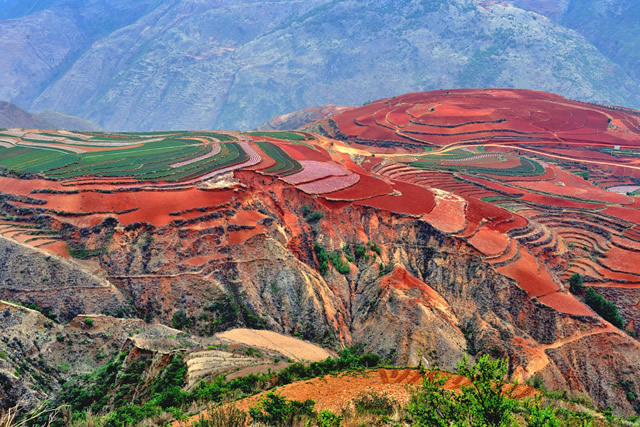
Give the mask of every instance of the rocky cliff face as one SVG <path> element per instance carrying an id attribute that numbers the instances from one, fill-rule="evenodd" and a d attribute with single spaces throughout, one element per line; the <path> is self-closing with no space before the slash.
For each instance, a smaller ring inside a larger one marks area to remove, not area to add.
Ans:
<path id="1" fill-rule="evenodd" d="M 311 106 L 327 104 L 352 105 L 404 92 L 456 87 L 519 87 L 550 91 L 580 99 L 633 106 L 640 106 L 640 87 L 629 77 L 637 74 L 632 33 L 626 30 L 616 38 L 605 36 L 616 20 L 634 16 L 633 9 L 603 12 L 595 4 L 582 9 L 579 2 L 520 1 L 516 3 L 463 0 L 418 1 L 327 1 L 288 2 L 190 1 L 161 2 L 150 0 L 133 4 L 119 0 L 82 2 L 60 0 L 13 7 L 0 24 L 1 70 L 0 97 L 37 111 L 51 109 L 89 119 L 111 130 L 253 128 L 275 116 Z M 583 36 L 562 26 L 589 28 Z M 524 7 L 557 18 L 555 22 Z M 574 10 L 584 12 L 569 21 Z"/>

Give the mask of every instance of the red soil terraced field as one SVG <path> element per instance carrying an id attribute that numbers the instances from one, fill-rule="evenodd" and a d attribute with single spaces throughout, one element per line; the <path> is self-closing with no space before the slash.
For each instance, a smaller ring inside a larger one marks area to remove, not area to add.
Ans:
<path id="1" fill-rule="evenodd" d="M 633 202 L 631 197 L 621 194 L 610 192 L 597 187 L 582 178 L 571 173 L 566 172 L 554 166 L 548 166 L 555 171 L 555 179 L 537 182 L 533 181 L 513 181 L 509 184 L 516 186 L 548 194 L 581 199 L 589 201 L 626 205 Z"/>
<path id="2" fill-rule="evenodd" d="M 420 215 L 431 212 L 435 205 L 435 195 L 430 191 L 422 187 L 398 181 L 393 183 L 394 195 L 374 197 L 355 202 L 359 205 L 368 206 L 394 212 L 415 215 Z"/>
<path id="3" fill-rule="evenodd" d="M 445 192 L 436 192 L 435 201 L 435 207 L 428 213 L 423 215 L 422 219 L 435 227 L 445 233 L 454 233 L 462 231 L 466 225 L 465 200 L 456 195 L 443 193 Z"/>
<path id="4" fill-rule="evenodd" d="M 384 141 L 388 140 L 404 142 L 409 138 L 431 145 L 439 146 L 472 142 L 478 138 L 498 140 L 502 143 L 520 144 L 525 137 L 539 141 L 560 142 L 580 145 L 587 141 L 609 145 L 640 146 L 640 139 L 628 139 L 627 132 L 640 136 L 637 126 L 638 120 L 631 111 L 590 104 L 569 100 L 557 95 L 528 90 L 496 89 L 460 89 L 454 90 L 413 93 L 377 101 L 332 117 L 342 135 L 354 140 Z M 609 121 L 616 119 L 628 124 L 623 131 L 609 127 Z"/>
<path id="5" fill-rule="evenodd" d="M 492 256 L 498 255 L 506 250 L 509 243 L 508 237 L 504 234 L 486 227 L 482 227 L 474 236 L 469 239 L 469 243 L 485 255 Z"/>

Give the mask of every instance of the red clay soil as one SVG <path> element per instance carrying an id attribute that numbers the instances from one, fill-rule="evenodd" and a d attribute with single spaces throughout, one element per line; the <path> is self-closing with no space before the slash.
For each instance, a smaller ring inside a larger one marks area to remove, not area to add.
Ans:
<path id="1" fill-rule="evenodd" d="M 513 228 L 517 228 L 526 225 L 527 220 L 502 208 L 470 197 L 467 201 L 466 214 L 467 221 L 470 223 L 469 227 L 475 226 L 475 230 L 482 220 L 490 224 L 499 231 L 505 232 Z"/>
<path id="2" fill-rule="evenodd" d="M 259 226 L 252 229 L 244 229 L 232 231 L 228 231 L 228 241 L 230 245 L 237 245 L 244 244 L 248 239 L 264 232 L 262 227 Z"/>
<path id="3" fill-rule="evenodd" d="M 540 302 L 561 312 L 578 316 L 594 316 L 593 311 L 589 309 L 589 307 L 577 300 L 574 296 L 559 291 L 537 298 Z"/>
<path id="4" fill-rule="evenodd" d="M 600 204 L 583 202 L 575 201 L 551 196 L 529 193 L 521 198 L 522 201 L 532 202 L 532 203 L 554 207 L 565 208 L 590 209 L 598 209 L 606 207 Z"/>
<path id="5" fill-rule="evenodd" d="M 502 193 L 516 197 L 521 197 L 524 193 L 524 191 L 519 189 L 504 185 L 494 181 L 482 178 L 472 176 L 464 175 L 459 175 L 466 180 L 494 190 L 497 192 Z"/>
<path id="6" fill-rule="evenodd" d="M 297 185 L 297 188 L 309 194 L 322 194 L 336 192 L 350 187 L 356 184 L 360 178 L 360 174 L 352 173 L 345 176 L 333 176 L 302 184 Z"/>
<path id="7" fill-rule="evenodd" d="M 625 272 L 638 275 L 640 280 L 640 252 L 626 250 L 613 245 L 606 253 L 606 258 L 601 258 L 600 262 L 607 267 L 614 271 Z"/>
<path id="8" fill-rule="evenodd" d="M 11 194 L 27 196 L 35 189 L 47 189 L 63 191 L 70 190 L 62 186 L 59 182 L 46 180 L 28 180 L 5 177 L 0 177 L 0 192 Z"/>
<path id="9" fill-rule="evenodd" d="M 331 176 L 342 176 L 349 175 L 350 172 L 340 165 L 334 162 L 302 161 L 300 162 L 304 169 L 301 171 L 291 175 L 281 178 L 286 182 L 294 185 L 312 181 Z"/>
<path id="10" fill-rule="evenodd" d="M 229 203 L 235 196 L 234 190 L 204 191 L 194 188 L 170 191 L 144 191 L 133 193 L 136 197 L 138 208 L 136 211 L 124 214 L 118 216 L 121 224 L 125 225 L 137 222 L 147 222 L 157 226 L 164 226 L 178 218 L 169 214 L 173 212 L 179 212 L 186 209 L 193 209 L 223 205 Z M 203 213 L 198 213 L 195 215 L 203 215 Z"/>
<path id="11" fill-rule="evenodd" d="M 315 409 L 320 410 L 327 409 L 337 413 L 360 395 L 374 392 L 385 395 L 402 405 L 408 403 L 410 396 L 410 389 L 406 386 L 420 386 L 424 380 L 418 369 L 380 369 L 359 373 L 347 373 L 336 375 L 329 375 L 319 378 L 297 382 L 278 388 L 274 391 L 287 398 L 303 401 L 307 399 L 312 399 L 316 402 Z M 439 373 L 448 377 L 444 385 L 445 390 L 460 390 L 462 386 L 470 386 L 470 382 L 466 377 L 447 373 Z M 524 385 L 517 385 L 512 394 L 517 399 L 536 396 L 537 392 L 534 388 Z M 247 410 L 268 393 L 264 392 L 237 402 L 238 409 Z"/>
<path id="12" fill-rule="evenodd" d="M 444 298 L 428 285 L 419 279 L 413 276 L 403 267 L 397 264 L 391 273 L 380 279 L 380 289 L 392 288 L 405 291 L 414 290 L 420 291 L 419 298 L 415 298 L 416 294 L 413 291 L 406 294 L 412 296 L 417 304 L 436 309 L 443 313 L 450 315 L 449 321 L 453 323 L 453 314 L 449 305 Z"/>
<path id="13" fill-rule="evenodd" d="M 447 195 L 440 195 L 436 196 L 436 203 L 433 209 L 428 213 L 422 216 L 422 219 L 441 231 L 447 233 L 455 233 L 460 232 L 465 229 L 466 224 L 465 201 L 457 196 L 451 194 Z"/>
<path id="14" fill-rule="evenodd" d="M 594 105 L 568 100 L 556 95 L 528 90 L 499 90 L 474 89 L 468 90 L 435 91 L 408 94 L 375 102 L 332 117 L 341 132 L 351 138 L 378 140 L 404 141 L 399 132 L 418 140 L 442 145 L 463 142 L 475 136 L 498 137 L 503 141 L 519 143 L 528 135 L 557 143 L 561 137 L 562 142 L 579 144 L 592 141 L 607 145 L 638 145 L 638 140 L 628 137 L 638 132 L 633 125 L 636 121 L 631 113 L 624 111 L 614 111 Z M 627 128 L 624 133 L 609 128 L 608 118 L 612 115 Z"/>
<path id="15" fill-rule="evenodd" d="M 61 256 L 68 259 L 70 255 L 68 246 L 65 242 L 61 241 L 56 241 L 51 243 L 40 246 L 40 248 L 47 251 Z"/>
<path id="16" fill-rule="evenodd" d="M 303 144 L 289 144 L 281 142 L 277 144 L 284 150 L 294 159 L 298 161 L 309 161 L 307 160 L 322 162 L 326 162 L 331 160 L 330 155 L 322 147 L 316 146 L 315 149 Z"/>
<path id="17" fill-rule="evenodd" d="M 477 233 L 468 240 L 468 242 L 484 255 L 491 256 L 497 255 L 505 251 L 509 243 L 508 237 L 504 234 L 486 227 L 482 227 Z"/>
<path id="18" fill-rule="evenodd" d="M 382 180 L 371 175 L 360 173 L 360 180 L 354 185 L 346 189 L 330 193 L 323 194 L 323 197 L 332 200 L 345 200 L 345 201 L 370 199 L 376 197 L 384 195 L 388 195 L 393 192 L 393 188 L 389 184 Z"/>
<path id="19" fill-rule="evenodd" d="M 582 178 L 562 170 L 554 166 L 548 166 L 554 169 L 556 177 L 553 181 L 517 181 L 512 184 L 529 189 L 554 195 L 565 196 L 604 203 L 629 204 L 634 201 L 628 196 L 603 190 L 591 184 Z"/>
<path id="20" fill-rule="evenodd" d="M 608 207 L 602 211 L 602 213 L 608 215 L 628 221 L 640 225 L 640 209 L 634 209 L 619 207 L 611 206 L 613 207 Z"/>
<path id="21" fill-rule="evenodd" d="M 527 292 L 530 296 L 535 297 L 546 295 L 559 290 L 559 286 L 554 282 L 550 274 L 546 269 L 543 263 L 540 262 L 525 249 L 520 247 L 520 257 L 513 262 L 504 266 L 497 268 L 500 273 L 517 281 L 520 287 Z M 553 307 L 561 311 L 561 307 Z"/>
<path id="22" fill-rule="evenodd" d="M 355 202 L 355 204 L 360 205 L 383 209 L 388 211 L 413 215 L 422 215 L 430 212 L 435 206 L 435 195 L 430 191 L 422 187 L 398 181 L 394 181 L 392 188 L 402 194 L 401 195 L 385 196 L 377 197 Z"/>
<path id="23" fill-rule="evenodd" d="M 136 193 L 128 192 L 107 193 L 87 192 L 83 192 L 75 194 L 38 194 L 36 198 L 48 201 L 43 207 L 61 212 L 75 212 L 88 213 L 95 212 L 99 213 L 104 212 L 117 212 L 137 208 L 138 204 L 136 197 Z"/>

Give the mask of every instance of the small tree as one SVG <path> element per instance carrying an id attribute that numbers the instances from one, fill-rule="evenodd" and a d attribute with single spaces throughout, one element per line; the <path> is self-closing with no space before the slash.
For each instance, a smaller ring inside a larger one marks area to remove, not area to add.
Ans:
<path id="1" fill-rule="evenodd" d="M 91 328 L 93 326 L 94 322 L 92 318 L 88 317 L 87 317 L 84 322 L 87 327 Z"/>
<path id="2" fill-rule="evenodd" d="M 483 355 L 474 366 L 470 366 L 468 356 L 459 362 L 457 368 L 457 373 L 467 377 L 472 385 L 461 387 L 462 394 L 447 390 L 443 388 L 447 375 L 431 370 L 425 377 L 423 387 L 412 395 L 408 410 L 414 425 L 423 427 L 430 426 L 504 426 L 511 425 L 513 418 L 512 413 L 516 405 L 515 400 L 510 396 L 516 384 L 509 388 L 504 388 L 508 365 L 508 360 L 491 360 L 488 355 Z"/>
<path id="3" fill-rule="evenodd" d="M 307 400 L 303 402 L 294 400 L 288 400 L 280 395 L 269 391 L 261 400 L 258 404 L 248 409 L 249 413 L 253 420 L 260 424 L 270 426 L 289 426 L 298 425 L 297 421 L 301 419 L 310 418 L 314 416 L 314 410 L 315 402 L 312 400 Z"/>
<path id="4" fill-rule="evenodd" d="M 468 387 L 463 386 L 461 399 L 468 412 L 467 416 L 471 425 L 502 426 L 511 425 L 512 419 L 512 413 L 516 403 L 510 396 L 516 384 L 506 391 L 502 389 L 508 372 L 508 359 L 500 360 L 492 360 L 485 353 L 474 366 L 469 366 L 469 358 L 465 356 L 457 365 L 457 373 L 466 376 L 471 381 L 472 385 Z"/>
<path id="5" fill-rule="evenodd" d="M 624 321 L 617 307 L 612 303 L 608 301 L 602 296 L 594 291 L 593 288 L 588 288 L 585 294 L 585 303 L 606 320 L 613 324 L 615 326 L 621 329 L 624 327 Z"/>
<path id="6" fill-rule="evenodd" d="M 579 294 L 583 292 L 584 290 L 584 285 L 583 280 L 580 274 L 578 273 L 574 273 L 570 278 L 569 283 L 570 287 L 570 291 L 574 294 Z"/>

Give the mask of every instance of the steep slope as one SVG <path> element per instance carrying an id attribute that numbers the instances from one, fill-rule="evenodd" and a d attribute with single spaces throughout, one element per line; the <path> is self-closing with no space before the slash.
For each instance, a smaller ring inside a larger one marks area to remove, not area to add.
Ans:
<path id="1" fill-rule="evenodd" d="M 577 0 L 550 1 L 542 0 L 517 0 L 513 2 L 522 7 L 530 9 L 550 17 L 560 24 L 581 34 L 597 47 L 600 52 L 624 69 L 633 78 L 638 79 L 640 75 L 640 36 L 637 29 L 637 21 L 640 14 L 640 4 L 632 0 L 615 1 Z"/>
<path id="2" fill-rule="evenodd" d="M 330 0 L 259 2 L 183 0 L 169 3 L 150 0 L 133 4 L 120 0 L 81 2 L 70 0 L 30 2 L 7 14 L 15 19 L 0 21 L 0 71 L 5 78 L 0 83 L 0 97 L 38 111 L 50 109 L 92 120 L 107 129 L 122 130 L 232 128 L 253 128 L 277 115 L 323 104 L 352 105 L 403 92 L 451 87 L 517 87 L 553 91 L 574 98 L 633 106 L 640 106 L 640 88 L 622 68 L 600 53 L 587 39 L 542 16 L 502 2 L 478 2 L 470 0 L 355 2 Z M 626 47 L 612 60 L 631 67 L 634 56 L 630 37 L 624 37 Z M 592 28 L 599 26 L 598 11 L 584 15 Z M 596 44 L 602 39 L 595 29 L 586 36 Z M 633 16 L 632 10 L 621 15 L 605 14 L 612 23 L 620 16 Z"/>
<path id="3" fill-rule="evenodd" d="M 157 0 L 145 0 L 134 3 L 121 0 L 97 1 L 59 0 L 43 1 L 28 0 L 20 3 L 11 2 L 5 12 L 11 19 L 0 21 L 0 45 L 4 54 L 0 57 L 0 69 L 3 79 L 0 89 L 0 98 L 28 107 L 37 96 L 74 62 L 80 54 L 90 47 L 93 42 L 121 27 L 130 24 L 161 2 Z"/>

